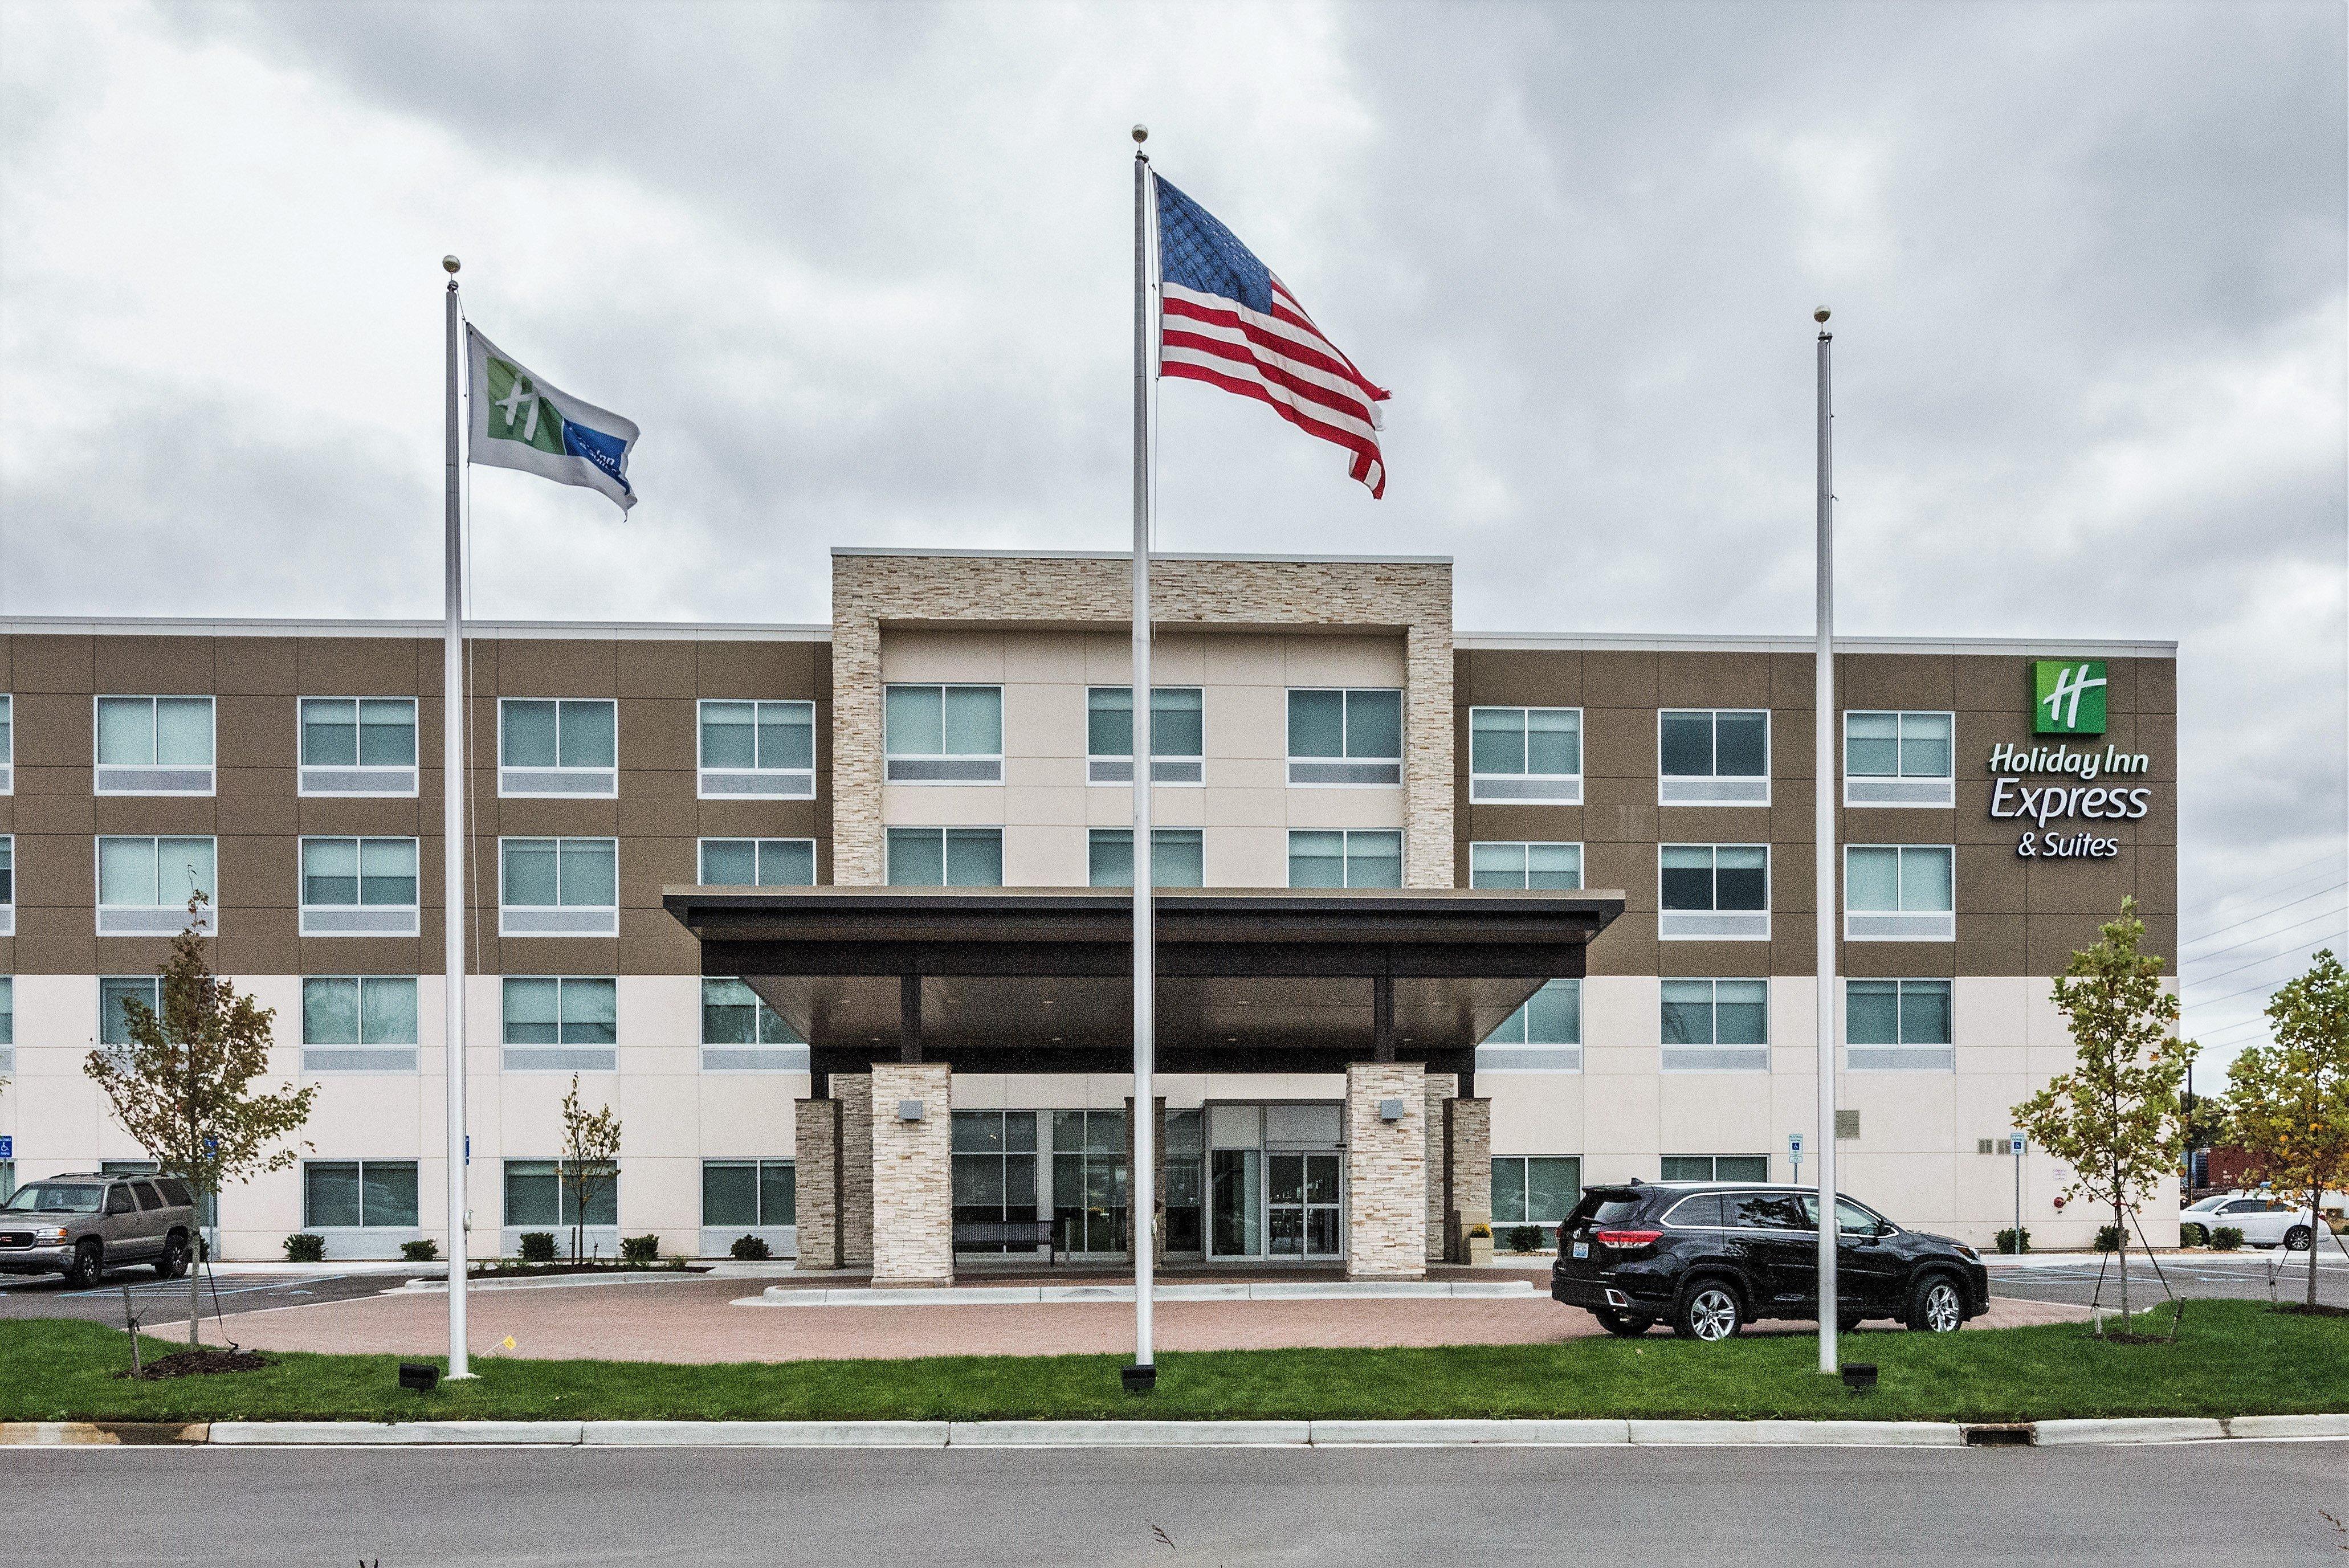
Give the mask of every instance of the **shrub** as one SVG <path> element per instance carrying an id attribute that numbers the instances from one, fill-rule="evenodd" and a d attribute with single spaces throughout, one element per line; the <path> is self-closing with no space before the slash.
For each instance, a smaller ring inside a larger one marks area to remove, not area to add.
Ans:
<path id="1" fill-rule="evenodd" d="M 317 1234 L 305 1233 L 288 1235 L 283 1244 L 286 1261 L 295 1263 L 315 1263 L 324 1261 L 326 1250 L 325 1237 Z"/>
<path id="2" fill-rule="evenodd" d="M 1512 1251 L 1518 1253 L 1530 1253 L 1537 1250 L 1540 1244 L 1541 1233 L 1539 1228 L 1530 1225 L 1520 1225 L 1512 1228 L 1508 1233 L 1508 1239 Z"/>
<path id="3" fill-rule="evenodd" d="M 1471 1238 L 1480 1238 L 1490 1240 L 1492 1233 L 1489 1226 L 1482 1223 L 1469 1225 L 1465 1234 Z"/>
<path id="4" fill-rule="evenodd" d="M 439 1256 L 439 1249 L 437 1242 L 428 1238 L 406 1242 L 401 1244 L 401 1253 L 403 1259 L 409 1262 L 425 1263 L 436 1261 Z"/>
<path id="5" fill-rule="evenodd" d="M 753 1234 L 744 1234 L 735 1239 L 730 1248 L 730 1256 L 736 1260 L 753 1261 L 769 1259 L 771 1255 L 770 1245 L 764 1239 Z"/>
<path id="6" fill-rule="evenodd" d="M 2209 1241 L 2209 1233 L 2206 1227 L 2197 1222 L 2188 1222 L 2180 1223 L 2180 1247 L 2205 1245 Z"/>
<path id="7" fill-rule="evenodd" d="M 2010 1227 L 1999 1230 L 1996 1233 L 1996 1249 L 2000 1253 L 2012 1254 L 2028 1253 L 2030 1248 L 2030 1234 L 2026 1227 L 2018 1233 L 2016 1229 Z"/>
<path id="8" fill-rule="evenodd" d="M 550 1263 L 555 1260 L 556 1253 L 555 1238 L 553 1233 L 533 1232 L 523 1233 L 519 1238 L 521 1260 L 527 1263 Z"/>
<path id="9" fill-rule="evenodd" d="M 659 1254 L 659 1235 L 648 1234 L 621 1238 L 621 1258 L 625 1264 L 648 1264 L 657 1262 Z"/>
<path id="10" fill-rule="evenodd" d="M 2244 1235 L 2241 1228 L 2231 1226 L 2220 1226 L 2211 1231 L 2210 1241 L 2213 1249 L 2220 1251 L 2231 1251 L 2239 1249 L 2244 1243 Z"/>
<path id="11" fill-rule="evenodd" d="M 2096 1233 L 2093 1249 L 2098 1253 L 2113 1253 L 2119 1250 L 2121 1243 L 2121 1232 L 2118 1225 L 2101 1225 Z"/>

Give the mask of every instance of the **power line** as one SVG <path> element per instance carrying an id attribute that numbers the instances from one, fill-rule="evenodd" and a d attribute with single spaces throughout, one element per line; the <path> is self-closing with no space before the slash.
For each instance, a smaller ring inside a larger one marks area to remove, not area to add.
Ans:
<path id="1" fill-rule="evenodd" d="M 2221 896 L 2220 903 L 2230 898 L 2241 898 L 2281 882 L 2286 883 L 2302 880 L 2318 866 L 2339 870 L 2344 858 L 2339 852 L 2332 852 L 2313 859 L 2288 871 L 2263 878 L 2238 888 Z"/>
<path id="2" fill-rule="evenodd" d="M 2242 971 L 2282 960 L 2301 962 L 2304 949 L 2313 954 L 2313 948 L 2310 943 L 2296 943 L 2287 949 L 2243 963 L 2219 974 L 2197 979 L 2181 985 L 2181 992 L 2192 985 L 2204 985 Z M 2328 941 L 2344 933 L 2334 932 L 2314 941 Z M 2328 919 L 2334 917 L 2328 914 L 2316 918 Z"/>
<path id="3" fill-rule="evenodd" d="M 2282 903 L 2258 913 L 2250 915 L 2223 926 L 2215 927 L 2194 940 L 2182 944 L 2182 948 L 2195 946 L 2230 932 L 2261 921 L 2297 905 L 2349 885 L 2349 879 Z"/>
<path id="4" fill-rule="evenodd" d="M 2341 911 L 2326 910 L 2295 922 L 2275 932 L 2254 936 L 2188 960 L 2180 959 L 2181 969 L 2186 963 L 2201 964 L 2246 946 L 2283 937 L 2303 925 L 2337 917 Z"/>
<path id="5" fill-rule="evenodd" d="M 2205 1001 L 2197 1002 L 2199 1006 L 2209 1006 L 2236 996 L 2260 992 L 2271 993 L 2284 985 L 2289 984 L 2288 980 L 2279 980 L 2270 983 L 2257 983 Z"/>

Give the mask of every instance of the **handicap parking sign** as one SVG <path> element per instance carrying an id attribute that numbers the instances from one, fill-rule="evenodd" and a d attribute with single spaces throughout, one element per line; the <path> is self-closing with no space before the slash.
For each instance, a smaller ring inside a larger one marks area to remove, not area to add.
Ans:
<path id="1" fill-rule="evenodd" d="M 0 1134 L 0 1160 L 13 1159 L 13 1136 Z"/>
<path id="2" fill-rule="evenodd" d="M 1799 1155 L 1804 1150 L 1804 1135 L 1797 1132 L 1788 1134 L 1788 1148 L 1791 1154 Z"/>

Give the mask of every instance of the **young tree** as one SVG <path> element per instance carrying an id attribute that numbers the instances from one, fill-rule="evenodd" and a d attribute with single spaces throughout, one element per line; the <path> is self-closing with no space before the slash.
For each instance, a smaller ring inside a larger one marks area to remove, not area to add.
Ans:
<path id="1" fill-rule="evenodd" d="M 135 999 L 125 1000 L 128 1042 L 101 1046 L 88 1056 L 84 1071 L 106 1092 L 118 1119 L 158 1163 L 161 1174 L 184 1180 L 196 1194 L 199 1211 L 228 1182 L 285 1168 L 298 1159 L 297 1148 L 285 1142 L 307 1119 L 316 1085 L 261 1093 L 252 1086 L 267 1072 L 273 1013 L 211 974 L 196 926 L 206 896 L 199 891 L 189 902 L 189 925 L 174 941 L 171 957 L 161 969 L 161 1011 Z M 197 1272 L 188 1271 L 190 1344 L 200 1344 Z"/>
<path id="2" fill-rule="evenodd" d="M 2317 1305 L 2317 1256 L 2325 1230 L 2321 1205 L 2323 1193 L 2349 1184 L 2349 975 L 2330 949 L 2318 952 L 2309 972 L 2277 989 L 2266 1008 L 2275 1043 L 2244 1049 L 2230 1067 L 2230 1088 L 2225 1103 L 2234 1140 L 2251 1154 L 2251 1173 L 2271 1183 L 2277 1198 L 2309 1209 L 2311 1228 L 2306 1304 Z"/>
<path id="3" fill-rule="evenodd" d="M 598 1183 L 616 1182 L 622 1124 L 606 1105 L 591 1113 L 583 1109 L 577 1074 L 561 1106 L 565 1140 L 561 1179 L 572 1188 L 574 1223 L 573 1263 L 582 1262 L 585 1220 L 589 1199 Z"/>
<path id="4" fill-rule="evenodd" d="M 2097 944 L 2075 954 L 2064 973 L 2054 979 L 2054 998 L 2076 1045 L 2076 1064 L 2013 1110 L 2015 1127 L 2072 1168 L 2064 1198 L 2082 1192 L 2110 1209 L 2120 1238 L 2122 1320 L 2128 1316 L 2127 1239 L 2129 1222 L 2156 1181 L 2174 1177 L 2186 1130 L 2179 1092 L 2194 1047 L 2177 1037 L 2179 998 L 2161 986 L 2162 958 L 2138 952 L 2145 929 L 2133 898 L 2124 898 L 2117 920 L 2102 925 Z"/>

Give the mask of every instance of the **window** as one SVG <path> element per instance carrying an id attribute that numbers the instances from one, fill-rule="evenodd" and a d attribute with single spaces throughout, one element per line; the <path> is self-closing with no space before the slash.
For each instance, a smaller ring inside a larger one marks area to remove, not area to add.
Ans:
<path id="1" fill-rule="evenodd" d="M 1580 980 L 1567 978 L 1549 980 L 1478 1046 L 1475 1071 L 1532 1071 L 1578 1072 L 1582 1069 Z"/>
<path id="2" fill-rule="evenodd" d="M 300 744 L 298 790 L 302 795 L 412 797 L 418 793 L 417 703 L 410 697 L 305 697 L 299 700 Z"/>
<path id="3" fill-rule="evenodd" d="M 895 886 L 999 887 L 1002 885 L 1001 829 L 893 828 L 888 830 L 886 851 L 888 884 Z"/>
<path id="4" fill-rule="evenodd" d="M 1769 805 L 1769 713 L 1765 710 L 1662 710 L 1659 716 L 1660 805 Z"/>
<path id="5" fill-rule="evenodd" d="M 1127 1177 L 1124 1112 L 1121 1110 L 1058 1110 L 1051 1113 L 1053 1154 L 1051 1200 L 1060 1247 L 1071 1253 L 1122 1252 L 1126 1248 Z"/>
<path id="6" fill-rule="evenodd" d="M 1847 981 L 1845 1032 L 1847 1068 L 1852 1070 L 1954 1070 L 1951 985 L 1949 980 L 1851 980 Z"/>
<path id="7" fill-rule="evenodd" d="M 419 1006 L 417 979 L 407 976 L 306 976 L 303 983 L 301 1070 L 305 1074 L 362 1072 L 413 1074 L 419 1070 Z"/>
<path id="8" fill-rule="evenodd" d="M 1845 805 L 1950 808 L 1953 803 L 1953 713 L 1947 712 L 1849 711 L 1845 714 Z"/>
<path id="9" fill-rule="evenodd" d="M 813 839 L 703 839 L 698 845 L 698 881 L 703 886 L 812 887 L 815 882 L 815 844 Z"/>
<path id="10" fill-rule="evenodd" d="M 1661 1180 L 1671 1181 L 1766 1181 L 1769 1178 L 1769 1162 L 1767 1155 L 1664 1155 L 1661 1161 Z M 1787 1213 L 1798 1213 L 1800 1210 L 1789 1208 Z"/>
<path id="11" fill-rule="evenodd" d="M 211 696 L 100 696 L 96 699 L 96 763 L 93 791 L 100 795 L 171 795 L 209 796 L 214 793 L 214 702 Z"/>
<path id="12" fill-rule="evenodd" d="M 413 838 L 304 838 L 300 847 L 302 887 L 299 933 L 305 936 L 416 936 L 419 933 L 419 842 Z"/>
<path id="13" fill-rule="evenodd" d="M 776 799 L 812 799 L 814 795 L 814 709 L 812 701 L 705 700 L 699 703 L 698 794 L 704 798 Z"/>
<path id="14" fill-rule="evenodd" d="M 616 841 L 612 839 L 512 839 L 500 840 L 501 936 L 560 935 L 617 936 Z"/>
<path id="15" fill-rule="evenodd" d="M 1582 885 L 1582 846 L 1578 842 L 1478 842 L 1471 845 L 1470 884 L 1472 888 L 1578 891 Z"/>
<path id="16" fill-rule="evenodd" d="M 1003 779 L 1001 687 L 993 686 L 890 685 L 885 689 L 885 779 L 894 783 L 1000 783 Z"/>
<path id="17" fill-rule="evenodd" d="M 1660 847 L 1659 936 L 1667 940 L 1766 940 L 1769 935 L 1769 851 L 1766 845 L 1707 845 L 1665 844 Z"/>
<path id="18" fill-rule="evenodd" d="M 303 1166 L 304 1226 L 305 1230 L 356 1228 L 417 1228 L 419 1222 L 418 1163 L 411 1161 L 311 1161 Z"/>
<path id="19" fill-rule="evenodd" d="M 1152 782 L 1196 785 L 1204 781 L 1203 694 L 1201 688 L 1153 688 L 1152 698 Z M 1088 782 L 1092 784 L 1132 783 L 1133 701 L 1130 686 L 1088 688 Z"/>
<path id="20" fill-rule="evenodd" d="M 14 835 L 0 835 L 0 937 L 15 935 Z"/>
<path id="21" fill-rule="evenodd" d="M 1294 689 L 1288 692 L 1288 782 L 1292 785 L 1399 785 L 1402 781 L 1402 691 L 1395 689 Z"/>
<path id="22" fill-rule="evenodd" d="M 0 975 L 0 1078 L 13 1077 L 15 1071 L 14 1043 L 13 976 Z M 6 1182 L 0 1180 L 0 1192 L 7 1190 Z"/>
<path id="23" fill-rule="evenodd" d="M 1030 1111 L 953 1111 L 951 1126 L 951 1184 L 954 1222 L 957 1225 L 1036 1220 L 1039 1216 L 1038 1112 Z M 999 1253 L 1013 1250 L 1009 1243 L 957 1244 L 957 1251 Z M 1022 1253 L 1037 1250 L 1031 1244 L 1019 1245 Z"/>
<path id="24" fill-rule="evenodd" d="M 0 795 L 13 794 L 13 696 L 0 693 Z"/>
<path id="25" fill-rule="evenodd" d="M 1952 848 L 1948 846 L 1886 846 L 1847 845 L 1845 871 L 1846 938 L 1854 941 L 1954 941 Z"/>
<path id="26" fill-rule="evenodd" d="M 503 1219 L 506 1229 L 559 1229 L 582 1222 L 577 1181 L 566 1179 L 565 1162 L 551 1160 L 508 1160 L 503 1162 Z M 616 1227 L 617 1173 L 598 1175 L 588 1181 L 583 1223 L 588 1226 Z"/>
<path id="27" fill-rule="evenodd" d="M 499 704 L 500 749 L 499 793 L 505 797 L 616 797 L 616 708 L 612 699 L 502 699 Z"/>
<path id="28" fill-rule="evenodd" d="M 1510 1231 L 1528 1224 L 1541 1231 L 1534 1250 L 1555 1250 L 1557 1227 L 1581 1200 L 1579 1156 L 1492 1156 L 1492 1200 L 1491 1219 L 1495 1253 L 1506 1253 L 1516 1250 Z"/>
<path id="29" fill-rule="evenodd" d="M 1401 887 L 1401 834 L 1394 830 L 1299 830 L 1289 832 L 1289 886 L 1293 888 L 1397 888 Z"/>
<path id="30" fill-rule="evenodd" d="M 1670 978 L 1661 981 L 1661 1067 L 1668 1071 L 1767 1071 L 1767 982 L 1760 979 L 1702 979 Z"/>
<path id="31" fill-rule="evenodd" d="M 151 1010 L 159 1010 L 161 1004 L 160 976 L 142 976 L 104 977 L 99 980 L 98 1040 L 101 1045 L 130 1044 L 129 1016 L 123 1004 L 133 1000 Z"/>
<path id="32" fill-rule="evenodd" d="M 733 1236 L 761 1229 L 784 1228 L 795 1226 L 795 1161 L 786 1159 L 730 1159 L 702 1161 L 702 1228 L 731 1233 L 723 1242 L 730 1246 Z M 706 1239 L 704 1252 L 718 1250 Z"/>
<path id="33" fill-rule="evenodd" d="M 1153 883 L 1160 887 L 1197 888 L 1204 886 L 1203 830 L 1154 829 L 1151 835 Z M 1131 829 L 1092 829 L 1089 834 L 1089 885 L 1094 887 L 1132 887 L 1133 881 L 1133 841 Z"/>
<path id="34" fill-rule="evenodd" d="M 215 876 L 215 841 L 210 837 L 100 836 L 97 841 L 98 896 L 97 935 L 176 935 L 191 923 L 187 903 L 193 892 L 203 892 L 209 904 L 195 916 L 196 929 L 216 935 L 220 899 Z"/>
<path id="35" fill-rule="evenodd" d="M 506 977 L 502 983 L 502 1065 L 505 1071 L 609 1072 L 616 1070 L 616 981 L 607 977 Z"/>
<path id="36" fill-rule="evenodd" d="M 1516 802 L 1578 805 L 1583 801 L 1582 756 L 1582 714 L 1579 708 L 1474 707 L 1470 714 L 1471 801 L 1475 802 Z"/>
<path id="37" fill-rule="evenodd" d="M 740 979 L 706 977 L 701 982 L 700 1026 L 701 1068 L 704 1071 L 807 1071 L 811 1063 L 805 1042 L 781 1016 L 768 1007 L 750 986 Z"/>

